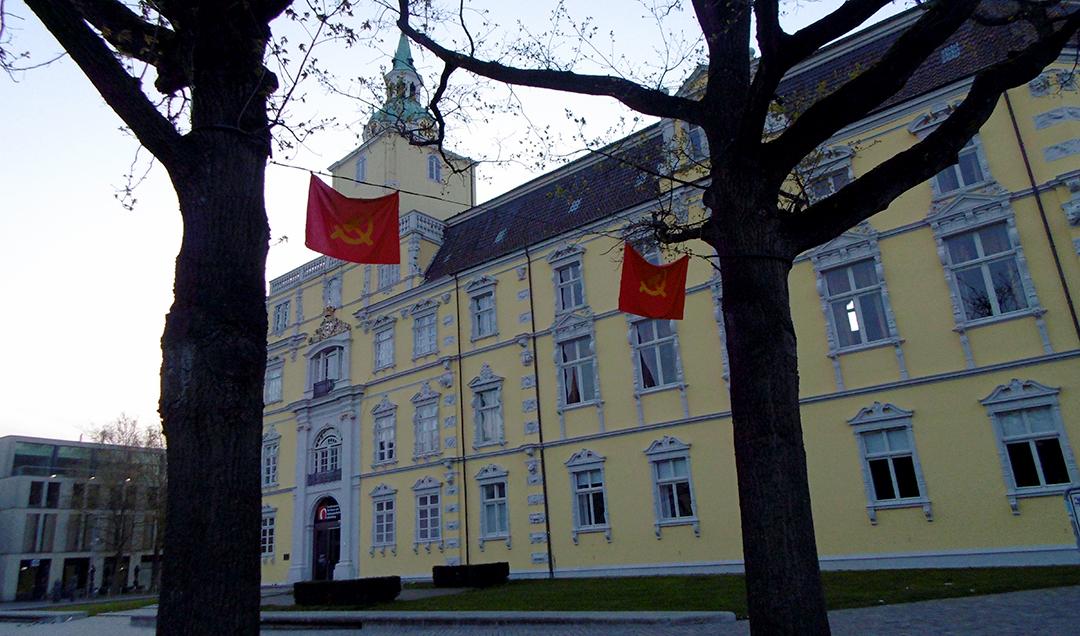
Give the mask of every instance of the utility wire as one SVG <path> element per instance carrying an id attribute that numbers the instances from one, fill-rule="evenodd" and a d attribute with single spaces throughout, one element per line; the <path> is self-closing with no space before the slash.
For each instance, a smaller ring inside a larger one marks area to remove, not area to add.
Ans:
<path id="1" fill-rule="evenodd" d="M 283 163 L 275 160 L 270 160 L 268 163 L 282 167 L 290 168 L 304 171 L 317 175 L 340 179 L 363 185 L 377 187 L 410 195 L 422 197 L 444 202 L 460 205 L 466 208 L 473 207 L 468 204 L 450 200 L 440 196 L 423 193 L 415 192 L 385 185 L 355 179 L 321 171 L 313 170 L 300 166 Z"/>

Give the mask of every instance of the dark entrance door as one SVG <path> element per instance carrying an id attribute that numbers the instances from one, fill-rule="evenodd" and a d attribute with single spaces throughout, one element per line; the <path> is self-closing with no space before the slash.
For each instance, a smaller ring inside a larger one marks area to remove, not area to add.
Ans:
<path id="1" fill-rule="evenodd" d="M 64 596 L 73 598 L 86 589 L 88 578 L 90 562 L 89 558 L 68 558 L 64 560 L 62 581 Z"/>
<path id="2" fill-rule="evenodd" d="M 333 497 L 326 497 L 320 501 L 316 507 L 314 523 L 313 550 L 313 580 L 332 580 L 334 568 L 340 558 L 340 508 Z"/>
<path id="3" fill-rule="evenodd" d="M 16 600 L 39 600 L 44 599 L 47 592 L 48 581 L 51 563 L 50 559 L 21 560 L 16 592 Z"/>

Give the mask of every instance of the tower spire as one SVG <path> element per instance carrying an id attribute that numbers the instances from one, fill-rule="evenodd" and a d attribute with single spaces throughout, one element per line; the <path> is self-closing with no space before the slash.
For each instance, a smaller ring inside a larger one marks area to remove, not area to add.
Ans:
<path id="1" fill-rule="evenodd" d="M 420 101 L 420 93 L 423 83 L 414 65 L 410 44 L 407 36 L 401 33 L 397 47 L 392 59 L 391 69 L 384 75 L 386 86 L 386 98 L 383 105 L 374 112 L 364 131 L 365 140 L 390 127 L 396 128 L 403 134 L 428 134 L 434 125 L 434 120 Z"/>

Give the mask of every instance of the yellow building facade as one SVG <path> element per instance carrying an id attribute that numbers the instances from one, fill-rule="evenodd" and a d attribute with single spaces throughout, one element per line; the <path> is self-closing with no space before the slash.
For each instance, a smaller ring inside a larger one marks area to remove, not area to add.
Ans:
<path id="1" fill-rule="evenodd" d="M 738 571 L 742 557 L 722 318 L 723 287 L 706 258 L 691 259 L 684 321 L 641 320 L 616 310 L 622 237 L 627 223 L 661 206 L 685 216 L 701 215 L 700 191 L 644 175 L 629 162 L 590 155 L 476 206 L 471 172 L 454 173 L 437 152 L 406 143 L 399 128 L 375 114 L 361 147 L 333 166 L 336 189 L 356 197 L 385 192 L 355 181 L 402 188 L 401 266 L 357 265 L 323 257 L 270 281 L 270 325 L 263 455 L 263 582 L 268 585 L 310 579 L 392 575 L 425 580 L 435 565 L 508 561 L 514 577 Z M 792 310 L 798 338 L 803 424 L 819 551 L 825 568 L 845 568 L 1080 563 L 1061 494 L 1080 483 L 1080 331 L 1074 314 L 1080 282 L 1080 100 L 1070 61 L 1061 61 L 1028 85 L 1011 90 L 956 164 L 845 235 L 798 258 L 790 276 Z M 897 98 L 833 139 L 807 174 L 809 196 L 825 196 L 935 129 L 995 53 L 962 30 Z M 915 18 L 908 12 L 833 45 L 784 80 L 791 91 L 863 62 Z M 701 135 L 666 120 L 609 148 L 618 156 L 707 155 Z M 389 75 L 386 111 L 423 125 L 417 78 L 404 40 Z"/>

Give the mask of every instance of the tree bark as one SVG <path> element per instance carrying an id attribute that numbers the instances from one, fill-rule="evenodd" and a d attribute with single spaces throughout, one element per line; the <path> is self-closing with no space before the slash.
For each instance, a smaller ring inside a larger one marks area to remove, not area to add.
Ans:
<path id="1" fill-rule="evenodd" d="M 792 264 L 767 224 L 747 210 L 719 232 L 717 242 L 723 288 L 723 311 L 730 368 L 730 391 L 750 626 L 753 634 L 830 634 L 817 554 L 799 409 L 796 338 L 789 305 L 788 277 Z"/>
<path id="2" fill-rule="evenodd" d="M 269 234 L 263 198 L 266 146 L 250 135 L 224 129 L 208 128 L 190 133 L 197 159 L 186 174 L 172 175 L 184 221 L 184 237 L 176 264 L 175 301 L 167 317 L 163 339 L 161 414 L 167 439 L 168 473 L 163 585 L 157 625 L 159 634 L 257 634 L 259 630 L 259 525 L 261 493 L 258 478 L 262 409 L 261 390 L 265 368 L 266 328 L 264 273 Z M 265 110 L 261 99 L 253 108 Z"/>

